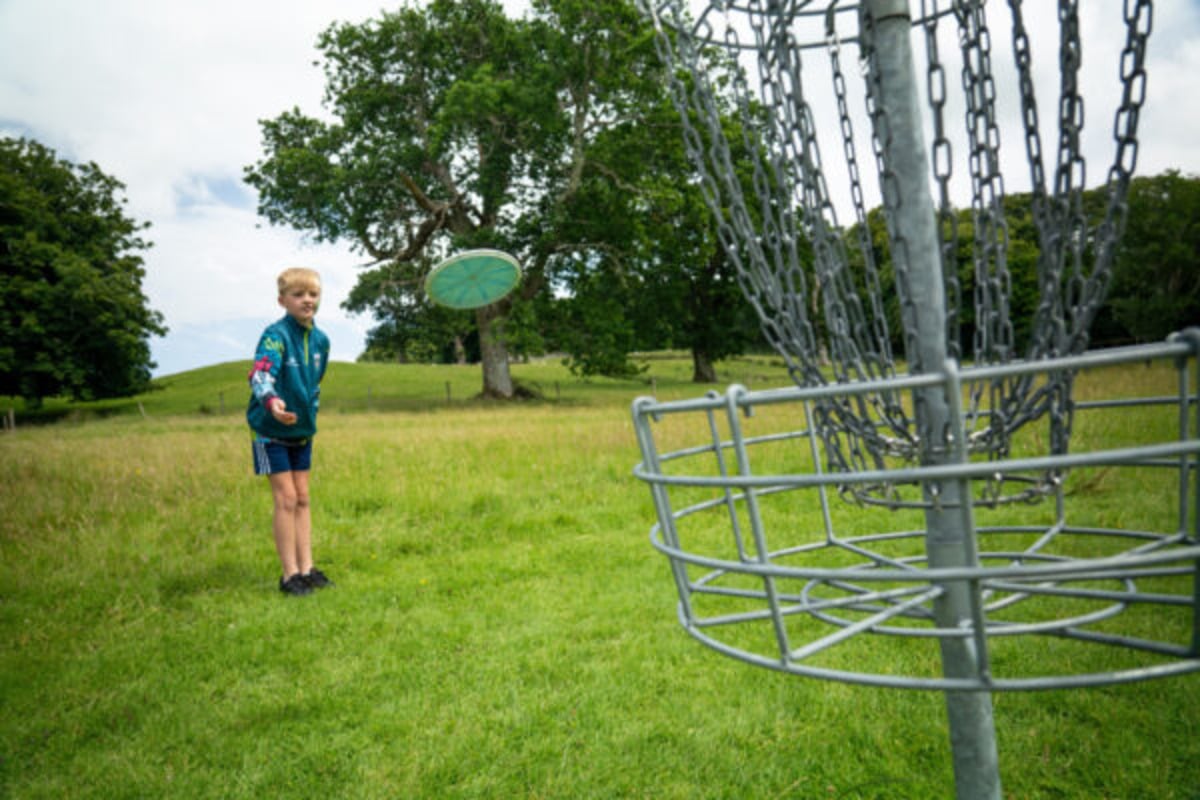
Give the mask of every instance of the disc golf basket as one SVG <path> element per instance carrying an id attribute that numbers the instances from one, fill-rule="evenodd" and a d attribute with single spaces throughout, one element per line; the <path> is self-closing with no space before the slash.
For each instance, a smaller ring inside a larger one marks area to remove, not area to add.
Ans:
<path id="1" fill-rule="evenodd" d="M 1200 407 L 1200 329 L 1191 329 L 1152 345 L 1089 351 L 1089 329 L 1106 296 L 1136 159 L 1152 8 L 1151 0 L 1126 0 L 1112 59 L 1092 56 L 1076 2 L 937 0 L 796 1 L 792 0 L 639 1 L 654 23 L 691 158 L 720 238 L 765 334 L 795 381 L 789 388 L 752 391 L 740 385 L 690 401 L 636 400 L 633 413 L 642 459 L 635 473 L 650 486 L 657 517 L 651 543 L 669 558 L 683 628 L 705 644 L 748 663 L 801 675 L 867 685 L 945 691 L 959 798 L 1001 796 L 990 693 L 1108 685 L 1200 670 Z M 1102 204 L 1087 203 L 1083 87 L 1100 73 L 1116 103 Z M 1016 314 L 1009 227 L 1020 222 L 1037 238 L 1035 304 L 1023 317 Z M 1152 521 L 1087 502 L 1114 485 L 1155 497 L 1168 512 Z M 1118 365 L 1166 388 L 1114 399 L 1102 395 Z M 1028 210 L 1016 221 L 1003 177 L 1017 170 L 1029 175 Z M 1050 60 L 1036 61 L 1033 40 L 1049 44 Z M 1042 118 L 1053 118 L 1054 136 L 1042 133 Z M 1007 162 L 1001 139 L 1019 154 Z"/>

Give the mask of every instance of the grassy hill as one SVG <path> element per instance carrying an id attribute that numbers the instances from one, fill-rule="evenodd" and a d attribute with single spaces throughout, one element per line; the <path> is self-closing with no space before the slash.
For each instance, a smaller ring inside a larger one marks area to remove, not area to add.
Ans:
<path id="1" fill-rule="evenodd" d="M 322 410 L 340 413 L 363 411 L 420 411 L 477 404 L 482 382 L 479 365 L 370 364 L 333 361 L 322 386 Z M 247 376 L 252 363 L 248 360 L 218 364 L 154 379 L 154 390 L 133 397 L 78 403 L 61 398 L 48 398 L 40 410 L 29 411 L 21 399 L 0 396 L 0 414 L 13 409 L 19 422 L 41 423 L 66 419 L 80 420 L 119 415 L 214 415 L 244 413 L 248 395 Z M 691 359 L 683 353 L 653 353 L 639 359 L 645 370 L 637 379 L 577 378 L 557 359 L 550 358 L 511 365 L 514 380 L 539 395 L 543 402 L 585 404 L 624 402 L 652 391 L 667 397 L 700 395 L 706 388 L 690 382 Z M 780 358 L 750 355 L 718 364 L 721 382 L 742 382 L 757 388 L 769 385 L 787 385 L 789 379 Z"/>

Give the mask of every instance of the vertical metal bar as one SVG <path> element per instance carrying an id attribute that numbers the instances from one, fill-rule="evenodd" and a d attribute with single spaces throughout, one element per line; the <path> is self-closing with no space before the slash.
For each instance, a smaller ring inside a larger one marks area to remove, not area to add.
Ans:
<path id="1" fill-rule="evenodd" d="M 734 385 L 727 390 L 726 403 L 726 413 L 739 474 L 748 478 L 752 473 L 739 416 L 741 396 L 745 394 L 745 387 Z M 792 649 L 781 609 L 781 605 L 774 577 L 765 574 L 762 579 L 765 593 L 770 610 L 781 662 L 786 662 Z M 766 536 L 761 517 L 757 493 L 753 487 L 748 486 L 743 490 L 750 529 L 755 545 L 758 563 L 766 565 L 771 563 Z"/>
<path id="2" fill-rule="evenodd" d="M 818 445 L 816 428 L 813 421 L 814 415 L 811 401 L 806 400 L 803 405 L 806 430 L 806 435 L 810 442 L 810 448 L 813 461 L 813 474 L 819 476 L 824 474 L 821 449 Z M 825 532 L 825 542 L 829 544 L 837 540 L 834 532 L 826 483 L 820 483 L 817 488 L 822 514 Z"/>
<path id="3" fill-rule="evenodd" d="M 946 397 L 951 427 L 948 432 L 947 453 L 949 460 L 958 463 L 966 463 L 968 456 L 966 441 L 966 423 L 962 401 L 963 388 L 957 362 L 949 357 L 943 366 L 946 377 Z M 990 658 L 987 645 L 986 626 L 981 582 L 976 580 L 967 583 L 967 595 L 969 604 L 975 664 L 979 676 L 986 681 L 990 680 Z M 979 564 L 970 480 L 960 477 L 955 483 L 957 494 L 966 501 L 958 505 L 959 529 L 965 532 L 963 547 L 964 561 L 975 565 Z"/>
<path id="4" fill-rule="evenodd" d="M 1170 338 L 1185 340 L 1191 345 L 1192 351 L 1188 358 L 1179 360 L 1177 367 L 1180 373 L 1181 439 L 1191 438 L 1193 431 L 1200 432 L 1200 328 L 1191 327 Z M 1181 461 L 1181 493 L 1185 499 L 1193 491 L 1190 509 L 1186 500 L 1181 505 L 1181 530 L 1190 531 L 1190 543 L 1200 542 L 1200 454 Z M 1191 652 L 1192 657 L 1200 655 L 1200 559 L 1196 559 L 1193 571 L 1193 622 Z M 1194 429 L 1189 426 L 1190 415 L 1193 410 L 1196 416 Z M 1192 377 L 1195 381 L 1194 388 L 1190 385 Z"/>
<path id="5" fill-rule="evenodd" d="M 657 478 L 663 474 L 661 465 L 650 424 L 655 402 L 653 398 L 639 397 L 633 402 L 632 413 L 636 436 L 642 455 L 642 463 L 648 474 Z M 650 481 L 651 492 L 663 539 L 671 548 L 680 549 L 680 542 L 666 486 L 656 481 Z M 673 557 L 668 559 L 680 600 L 681 621 L 688 629 L 694 625 L 694 612 L 690 601 L 691 587 L 686 565 Z"/>
<path id="6" fill-rule="evenodd" d="M 1193 345 L 1193 356 L 1185 363 L 1182 385 L 1185 389 L 1184 395 L 1181 399 L 1184 405 L 1184 415 L 1186 419 L 1189 407 L 1194 403 L 1196 415 L 1196 431 L 1200 433 L 1200 332 L 1196 329 L 1189 329 Z M 1186 498 L 1189 488 L 1186 484 L 1190 482 L 1196 493 L 1190 510 L 1185 500 L 1181 525 L 1187 531 L 1189 524 L 1189 515 L 1192 519 L 1191 536 L 1191 543 L 1200 542 L 1200 455 L 1192 455 L 1190 463 L 1190 475 L 1188 465 L 1181 466 L 1185 473 L 1181 490 Z M 1197 559 L 1193 570 L 1193 624 L 1191 653 L 1193 657 L 1200 656 L 1200 559 Z M 1190 398 L 1186 392 L 1189 371 L 1186 364 L 1190 364 L 1195 377 L 1195 389 Z M 1185 429 L 1184 434 L 1190 437 L 1192 432 Z"/>
<path id="7" fill-rule="evenodd" d="M 737 510 L 737 503 L 738 497 L 727 483 L 722 483 L 723 492 L 726 509 L 729 515 L 734 540 L 739 560 L 743 562 L 747 561 L 747 555 L 743 536 Z M 708 422 L 713 451 L 719 472 L 722 478 L 728 477 L 729 473 L 724 456 L 722 439 L 716 421 L 716 415 L 711 408 L 705 411 Z M 710 391 L 705 395 L 714 398 L 718 396 L 715 391 Z"/>
<path id="8" fill-rule="evenodd" d="M 1185 332 L 1193 343 L 1193 352 L 1190 361 L 1195 380 L 1195 386 L 1190 400 L 1194 405 L 1196 416 L 1195 430 L 1200 434 L 1200 329 L 1190 328 Z M 1192 461 L 1190 478 L 1194 492 L 1194 499 L 1190 512 L 1193 518 L 1192 543 L 1200 542 L 1200 455 L 1196 455 Z M 1200 559 L 1197 559 L 1193 573 L 1193 625 L 1192 656 L 1200 656 Z"/>
<path id="9" fill-rule="evenodd" d="M 1178 383 L 1177 387 L 1179 402 L 1178 416 L 1179 434 L 1179 441 L 1184 442 L 1189 438 L 1191 407 L 1189 400 L 1189 359 L 1179 358 L 1176 363 Z M 1185 453 L 1180 455 L 1179 464 L 1179 515 L 1177 532 L 1186 536 L 1189 529 L 1190 478 L 1189 473 L 1192 456 Z"/>
<path id="10" fill-rule="evenodd" d="M 905 322 L 914 326 L 907 337 L 909 364 L 917 371 L 942 370 L 946 360 L 945 308 L 935 211 L 929 187 L 930 170 L 923 140 L 920 98 L 910 39 L 911 18 L 907 0 L 867 0 L 863 9 L 874 29 L 877 103 L 886 126 L 886 140 L 881 143 L 886 179 L 892 192 L 892 250 L 898 273 L 906 275 L 907 285 L 899 287 L 902 297 L 908 297 L 913 313 Z M 962 800 L 1001 799 L 1001 790 L 990 692 L 946 692 L 957 796 Z M 941 485 L 926 485 L 925 492 L 930 505 L 926 512 L 926 550 L 930 568 L 976 566 L 973 529 L 962 513 L 971 499 L 960 481 L 948 481 Z M 914 398 L 923 465 L 939 465 L 953 462 L 947 438 L 963 426 L 951 417 L 943 387 L 918 390 Z M 966 581 L 947 581 L 942 595 L 934 601 L 935 622 L 940 628 L 965 630 L 972 626 L 971 587 Z M 979 665 L 974 640 L 957 637 L 940 638 L 944 676 L 979 678 Z"/>

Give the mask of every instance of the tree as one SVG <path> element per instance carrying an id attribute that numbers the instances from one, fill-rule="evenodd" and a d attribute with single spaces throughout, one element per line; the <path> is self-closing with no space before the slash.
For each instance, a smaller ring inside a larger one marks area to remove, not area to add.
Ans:
<path id="1" fill-rule="evenodd" d="M 506 210 L 517 198 L 531 155 L 544 135 L 541 128 L 520 123 L 543 116 L 554 100 L 528 73 L 538 71 L 524 30 L 507 19 L 498 5 L 488 0 L 436 0 L 425 9 L 406 7 L 359 25 L 332 25 L 319 38 L 327 82 L 325 104 L 337 121 L 330 124 L 307 116 L 296 109 L 261 124 L 267 156 L 246 171 L 246 180 L 260 192 L 259 212 L 272 222 L 308 231 L 318 240 L 347 240 L 392 276 L 387 285 L 417 300 L 422 275 L 438 254 L 460 247 L 485 245 L 505 249 L 512 244 Z M 513 395 L 502 328 L 508 300 L 474 312 L 483 352 L 484 393 L 504 397 Z"/>
<path id="2" fill-rule="evenodd" d="M 616 192 L 630 191 L 641 168 L 636 158 L 615 159 L 616 151 L 598 144 L 611 131 L 632 130 L 663 99 L 662 67 L 654 51 L 652 31 L 629 0 L 535 0 L 531 18 L 509 21 L 491 0 L 435 1 L 422 8 L 406 7 L 363 24 L 333 26 L 320 37 L 327 81 L 325 105 L 335 121 L 325 123 L 294 110 L 262 124 L 266 156 L 246 171 L 246 180 L 260 192 L 260 212 L 273 223 L 291 225 L 323 240 L 346 239 L 376 262 L 361 278 L 355 309 L 401 309 L 407 321 L 387 320 L 379 332 L 384 340 L 413 331 L 412 322 L 433 312 L 421 298 L 421 278 L 438 257 L 461 247 L 486 246 L 509 250 L 520 258 L 526 271 L 518 294 L 466 317 L 479 335 L 485 394 L 509 396 L 512 391 L 506 364 L 515 344 L 549 339 L 593 348 L 605 341 L 629 342 L 628 336 L 574 336 L 580 300 L 598 284 L 589 271 L 621 269 L 640 244 L 619 239 L 625 222 L 606 213 L 614 207 L 579 200 L 587 187 L 605 183 Z M 566 313 L 554 313 L 553 294 L 574 296 Z M 638 153 L 658 145 L 643 133 Z"/>
<path id="3" fill-rule="evenodd" d="M 734 265 L 718 240 L 715 218 L 707 205 L 684 146 L 683 126 L 668 96 L 665 80 L 658 80 L 643 93 L 637 113 L 601 132 L 590 148 L 590 160 L 558 229 L 566 239 L 592 242 L 589 259 L 577 259 L 568 282 L 574 292 L 566 314 L 571 323 L 563 337 L 574 370 L 583 374 L 628 375 L 634 370 L 627 357 L 631 349 L 678 347 L 691 350 L 694 382 L 716 382 L 715 361 L 765 344 L 751 307 L 740 290 Z M 733 132 L 731 141 L 741 142 L 741 133 Z"/>
<path id="4" fill-rule="evenodd" d="M 564 78 L 562 44 L 544 23 L 509 20 L 492 0 L 436 0 L 423 8 L 407 6 L 360 25 L 334 25 L 319 37 L 327 82 L 325 105 L 337 121 L 326 124 L 294 110 L 262 124 L 266 157 L 246 171 L 247 181 L 260 191 L 260 212 L 272 222 L 310 231 L 318 240 L 347 239 L 391 277 L 377 284 L 406 297 L 409 310 L 420 308 L 422 276 L 438 257 L 460 248 L 485 246 L 514 251 L 526 266 L 521 292 L 526 300 L 545 288 L 544 271 L 550 248 L 538 247 L 546 229 L 540 216 L 570 190 L 571 175 L 581 161 L 577 149 L 591 119 Z M 514 393 L 508 367 L 509 316 L 517 297 L 475 310 L 472 323 L 479 335 L 484 394 L 508 398 Z M 361 296 L 360 307 L 373 305 L 372 298 Z"/>
<path id="5" fill-rule="evenodd" d="M 1157 176 L 1134 178 L 1127 200 L 1128 212 L 1126 228 L 1114 265 L 1112 282 L 1108 294 L 1108 315 L 1102 315 L 1098 323 L 1108 323 L 1104 329 L 1112 340 L 1156 341 L 1187 326 L 1200 325 L 1200 179 L 1171 170 Z"/>
<path id="6" fill-rule="evenodd" d="M 129 219 L 123 211 L 122 183 L 104 174 L 95 163 L 75 164 L 58 159 L 54 151 L 32 140 L 0 138 L 0 394 L 18 395 L 35 408 L 46 397 L 65 393 L 75 400 L 127 396 L 147 388 L 152 367 L 148 338 L 165 334 L 161 313 L 150 310 L 142 290 L 143 258 L 137 253 L 151 246 L 139 234 L 150 225 Z"/>

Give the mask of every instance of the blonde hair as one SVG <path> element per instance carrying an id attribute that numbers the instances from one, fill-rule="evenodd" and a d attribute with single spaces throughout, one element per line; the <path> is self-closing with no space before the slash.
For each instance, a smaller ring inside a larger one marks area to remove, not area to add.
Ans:
<path id="1" fill-rule="evenodd" d="M 278 291 L 281 296 L 291 289 L 297 287 L 314 289 L 319 291 L 321 287 L 321 281 L 319 273 L 313 269 L 300 267 L 291 267 L 282 271 L 277 278 Z"/>

